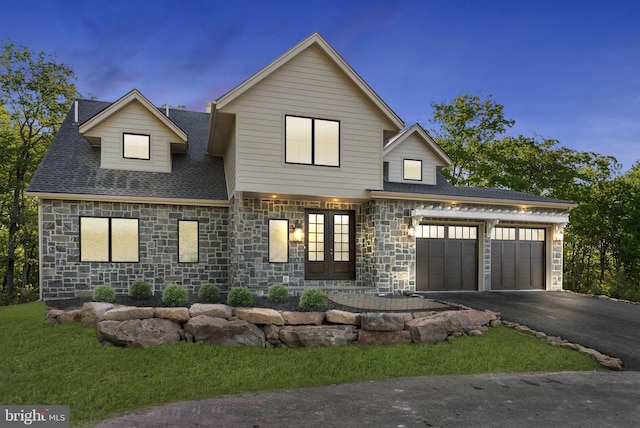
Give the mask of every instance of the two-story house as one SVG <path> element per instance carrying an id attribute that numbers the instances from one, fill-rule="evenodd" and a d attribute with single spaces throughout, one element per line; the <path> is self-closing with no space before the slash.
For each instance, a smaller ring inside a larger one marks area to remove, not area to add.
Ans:
<path id="1" fill-rule="evenodd" d="M 78 99 L 64 122 L 27 191 L 39 201 L 41 293 L 46 300 L 89 294 L 96 285 L 107 283 L 123 294 L 135 279 L 148 280 L 157 292 L 174 282 L 196 291 L 202 283 L 262 289 L 279 282 L 294 288 L 313 287 L 354 292 L 401 292 L 458 290 L 557 289 L 562 287 L 562 232 L 574 203 L 499 189 L 451 186 L 440 173 L 452 160 L 419 125 L 407 126 L 320 35 L 314 33 L 225 95 L 208 104 L 206 113 L 157 108 L 135 89 L 113 103 Z"/>

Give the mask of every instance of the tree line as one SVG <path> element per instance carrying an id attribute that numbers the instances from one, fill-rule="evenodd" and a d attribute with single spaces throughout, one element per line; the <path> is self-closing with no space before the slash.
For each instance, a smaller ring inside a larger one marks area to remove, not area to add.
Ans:
<path id="1" fill-rule="evenodd" d="M 591 152 L 576 151 L 563 146 L 557 140 L 536 136 L 506 135 L 516 122 L 505 117 L 504 106 L 494 101 L 491 96 L 461 94 L 450 101 L 431 104 L 433 115 L 430 121 L 434 127 L 428 131 L 454 162 L 443 173 L 452 184 L 509 189 L 576 202 L 580 205 L 571 212 L 569 224 L 565 232 L 565 288 L 575 291 L 602 294 L 640 301 L 640 264 L 635 251 L 640 245 L 640 163 L 636 164 L 622 175 L 621 167 L 615 158 Z M 38 271 L 38 217 L 36 201 L 26 196 L 26 188 L 74 100 L 79 94 L 74 84 L 75 74 L 69 66 L 56 62 L 55 57 L 4 41 L 1 45 L 0 70 L 0 276 L 0 305 L 37 297 Z"/>
<path id="2" fill-rule="evenodd" d="M 613 297 L 640 301 L 640 264 L 637 254 L 640 243 L 640 165 L 637 161 L 630 170 L 622 174 L 621 166 L 615 158 L 591 152 L 573 150 L 563 146 L 556 139 L 520 135 L 513 137 L 505 134 L 516 122 L 504 116 L 504 106 L 494 101 L 491 96 L 461 94 L 451 101 L 431 104 L 433 111 L 431 135 L 452 159 L 452 165 L 442 172 L 452 184 L 484 187 L 501 188 L 575 202 L 579 204 L 570 214 L 570 222 L 564 233 L 564 288 L 578 292 L 609 295 Z"/>

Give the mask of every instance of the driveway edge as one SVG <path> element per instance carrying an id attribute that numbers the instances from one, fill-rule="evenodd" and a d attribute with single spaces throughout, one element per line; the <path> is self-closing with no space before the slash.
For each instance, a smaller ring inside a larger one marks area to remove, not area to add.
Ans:
<path id="1" fill-rule="evenodd" d="M 552 345 L 559 346 L 572 349 L 591 356 L 595 358 L 600 366 L 609 370 L 613 370 L 618 371 L 623 369 L 623 363 L 621 359 L 609 356 L 591 348 L 575 343 L 570 342 L 557 336 L 550 336 L 543 332 L 534 330 L 527 326 L 515 322 L 507 321 L 502 318 L 502 325 L 524 333 L 530 334 L 546 341 Z M 445 302 L 451 306 L 466 310 L 472 308 L 465 305 L 449 302 Z M 497 313 L 498 317 L 501 318 L 501 314 Z"/>

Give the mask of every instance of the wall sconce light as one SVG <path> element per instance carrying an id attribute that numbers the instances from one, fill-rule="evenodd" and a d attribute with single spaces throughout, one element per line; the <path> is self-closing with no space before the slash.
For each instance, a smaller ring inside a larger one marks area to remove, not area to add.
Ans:
<path id="1" fill-rule="evenodd" d="M 409 223 L 407 227 L 407 236 L 412 237 L 414 237 L 416 233 L 416 221 L 415 217 L 411 216 L 413 217 L 409 217 Z"/>
<path id="2" fill-rule="evenodd" d="M 553 230 L 554 240 L 563 240 L 564 230 L 567 224 L 563 223 L 561 224 L 557 224 L 555 225 Z"/>
<path id="3" fill-rule="evenodd" d="M 294 225 L 291 226 L 292 235 L 291 240 L 294 242 L 300 242 L 302 241 L 304 236 L 303 234 L 303 230 L 301 222 L 297 219 L 294 224 Z"/>

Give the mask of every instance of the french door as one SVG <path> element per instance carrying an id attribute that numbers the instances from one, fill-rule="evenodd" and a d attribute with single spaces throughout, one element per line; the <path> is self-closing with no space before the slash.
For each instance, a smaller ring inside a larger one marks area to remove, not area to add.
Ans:
<path id="1" fill-rule="evenodd" d="M 309 209 L 305 211 L 306 221 L 305 248 L 305 279 L 317 280 L 321 279 L 338 280 L 350 280 L 355 279 L 355 215 L 353 211 L 342 211 Z"/>

